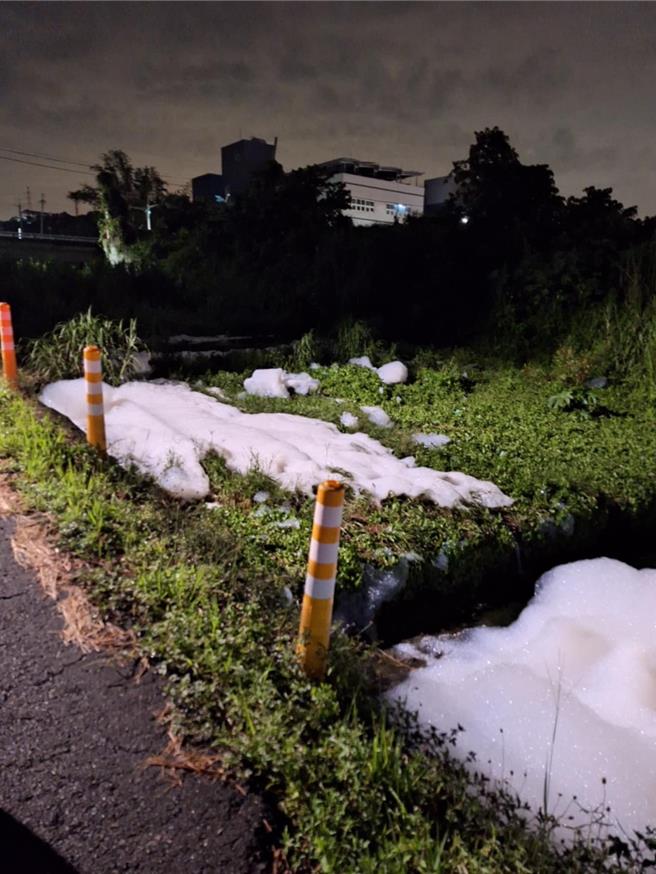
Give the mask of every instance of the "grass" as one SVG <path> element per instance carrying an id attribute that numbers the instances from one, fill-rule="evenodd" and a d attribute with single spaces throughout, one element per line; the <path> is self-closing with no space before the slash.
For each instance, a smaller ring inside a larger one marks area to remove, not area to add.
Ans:
<path id="1" fill-rule="evenodd" d="M 182 504 L 95 454 L 50 417 L 37 414 L 30 402 L 0 390 L 0 456 L 29 505 L 49 513 L 59 529 L 62 546 L 86 561 L 85 586 L 105 617 L 133 630 L 142 651 L 165 677 L 175 709 L 175 727 L 183 737 L 213 746 L 240 776 L 275 799 L 279 813 L 277 839 L 289 871 L 358 874 L 565 872 L 640 870 L 636 855 L 640 841 L 609 844 L 581 840 L 567 847 L 552 843 L 553 819 L 531 817 L 511 793 L 493 790 L 484 779 L 450 756 L 452 736 L 422 733 L 408 716 L 387 713 L 379 701 L 375 652 L 337 632 L 333 641 L 327 683 L 314 686 L 301 674 L 293 654 L 299 607 L 284 596 L 287 584 L 298 597 L 308 539 L 311 502 L 299 496 L 285 496 L 258 471 L 243 479 L 230 474 L 218 458 L 206 461 L 219 508 Z M 357 586 L 362 560 L 387 563 L 411 548 L 428 557 L 446 548 L 450 569 L 446 585 L 457 591 L 469 580 L 467 554 L 474 549 L 480 562 L 486 542 L 512 549 L 517 526 L 537 532 L 544 517 L 558 523 L 567 513 L 592 514 L 602 494 L 637 511 L 652 495 L 643 459 L 654 454 L 637 401 L 640 389 L 614 390 L 609 399 L 622 416 L 586 421 L 542 403 L 554 387 L 543 373 L 483 372 L 473 388 L 461 380 L 454 364 L 435 376 L 419 371 L 415 382 L 381 399 L 402 427 L 384 437 L 399 451 L 413 428 L 439 428 L 453 436 L 447 450 L 421 451 L 420 461 L 442 467 L 445 458 L 479 476 L 489 473 L 519 501 L 510 514 L 481 511 L 449 513 L 397 498 L 376 509 L 363 499 L 349 501 L 341 568 L 344 585 Z M 314 416 L 337 405 L 328 390 L 356 405 L 376 387 L 364 372 L 346 368 L 320 372 L 326 396 L 285 402 L 286 408 Z M 258 515 L 251 496 L 265 487 L 274 511 Z M 275 408 L 275 403 L 234 399 L 247 408 Z M 280 529 L 275 522 L 293 515 L 301 527 Z M 236 380 L 216 380 L 234 391 Z M 515 453 L 511 465 L 500 452 Z"/>
<path id="2" fill-rule="evenodd" d="M 116 386 L 132 378 L 137 370 L 135 356 L 146 348 L 137 335 L 136 322 L 133 318 L 127 324 L 95 315 L 90 310 L 55 326 L 52 331 L 28 344 L 27 361 L 32 376 L 41 384 L 80 376 L 82 353 L 86 345 L 98 345 L 103 351 L 103 377 L 105 382 Z"/>
<path id="3" fill-rule="evenodd" d="M 414 455 L 418 464 L 442 470 L 460 470 L 495 483 L 516 501 L 512 507 L 501 511 L 479 509 L 449 511 L 418 501 L 393 497 L 377 508 L 364 498 L 349 499 L 342 541 L 340 583 L 344 589 L 360 586 L 363 561 L 378 567 L 392 567 L 407 552 L 421 557 L 413 566 L 413 584 L 444 594 L 456 592 L 458 605 L 464 614 L 481 601 L 495 602 L 495 593 L 481 589 L 494 571 L 508 579 L 519 577 L 518 560 L 528 577 L 558 561 L 612 546 L 607 535 L 619 526 L 639 532 L 640 520 L 653 512 L 656 490 L 644 460 L 656 454 L 655 408 L 642 381 L 615 381 L 582 404 L 554 403 L 552 398 L 576 391 L 585 399 L 593 393 L 577 385 L 585 375 L 571 355 L 559 356 L 555 366 L 528 366 L 521 369 L 489 361 L 472 363 L 471 352 L 457 355 L 435 367 L 415 366 L 408 385 L 382 386 L 375 373 L 353 366 L 326 367 L 313 371 L 321 383 L 320 394 L 287 400 L 244 397 L 241 389 L 244 374 L 206 374 L 202 384 L 220 386 L 234 405 L 247 412 L 292 412 L 339 424 L 339 416 L 347 410 L 360 418 L 360 428 L 386 444 L 399 457 Z M 294 580 L 301 579 L 312 510 L 311 500 L 272 493 L 271 513 L 253 513 L 251 486 L 212 461 L 208 469 L 224 520 L 240 530 L 245 543 L 266 544 L 267 555 L 279 576 Z M 371 425 L 359 410 L 360 405 L 380 403 L 396 424 L 388 430 Z M 436 431 L 448 435 L 452 442 L 434 450 L 415 445 L 411 435 Z M 283 505 L 301 525 L 295 532 L 278 528 Z M 425 626 L 413 630 L 436 630 L 433 618 L 420 610 Z M 501 598 L 514 597 L 506 588 L 498 593 Z M 435 567 L 435 558 L 443 556 L 441 569 Z"/>

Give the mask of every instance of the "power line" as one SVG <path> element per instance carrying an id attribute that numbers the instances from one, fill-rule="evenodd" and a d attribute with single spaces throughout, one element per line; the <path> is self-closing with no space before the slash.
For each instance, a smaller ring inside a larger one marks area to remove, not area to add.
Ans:
<path id="1" fill-rule="evenodd" d="M 30 161 L 23 159 L 11 157 L 7 155 L 0 155 L 0 160 L 4 160 L 17 163 L 49 169 L 72 173 L 84 173 L 88 175 L 96 175 L 93 171 L 88 168 L 92 165 L 76 161 L 57 158 L 40 153 L 31 153 L 0 146 L 0 151 L 4 151 L 27 156 L 38 157 L 57 162 L 73 164 L 87 169 L 79 169 L 79 170 L 66 167 L 59 167 L 39 162 Z M 175 186 L 182 187 L 188 184 L 189 178 L 183 181 L 162 177 L 162 181 Z"/>
<path id="2" fill-rule="evenodd" d="M 73 160 L 63 159 L 43 153 L 34 153 L 15 149 L 7 147 L 0 146 L 0 151 L 23 156 L 40 158 L 59 163 L 64 163 L 86 168 L 87 170 L 94 165 L 91 161 L 86 163 Z M 187 184 L 176 180 L 171 179 L 167 181 L 170 181 L 175 184 Z"/>
<path id="3" fill-rule="evenodd" d="M 61 167 L 50 165 L 2 155 L 0 155 L 0 160 L 4 160 L 32 166 L 42 167 L 43 168 L 57 170 L 63 172 L 75 173 L 76 174 L 85 173 L 89 175 L 94 175 L 91 170 L 75 170 L 71 168 Z"/>
<path id="4" fill-rule="evenodd" d="M 87 169 L 91 166 L 90 164 L 77 161 L 58 158 L 47 154 L 28 152 L 0 146 L 0 151 L 7 152 L 17 155 L 39 158 L 61 163 L 71 164 L 87 168 Z"/>
<path id="5" fill-rule="evenodd" d="M 49 169 L 57 170 L 61 172 L 66 172 L 79 174 L 84 173 L 88 175 L 96 175 L 92 170 L 79 170 L 63 167 L 59 167 L 42 163 L 12 157 L 4 155 L 0 155 L 0 160 L 3 160 L 33 166 Z M 189 180 L 181 181 L 162 177 L 162 181 L 173 185 L 182 186 L 188 184 Z"/>

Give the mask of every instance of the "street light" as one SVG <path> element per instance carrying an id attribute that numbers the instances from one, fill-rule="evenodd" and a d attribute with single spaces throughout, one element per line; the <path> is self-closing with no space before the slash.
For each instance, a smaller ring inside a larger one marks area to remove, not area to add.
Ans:
<path id="1" fill-rule="evenodd" d="M 151 213 L 153 209 L 157 207 L 160 204 L 148 204 L 144 207 L 137 206 L 133 205 L 129 208 L 134 209 L 141 211 L 144 211 L 146 218 L 146 226 L 148 231 L 152 231 L 151 217 Z"/>

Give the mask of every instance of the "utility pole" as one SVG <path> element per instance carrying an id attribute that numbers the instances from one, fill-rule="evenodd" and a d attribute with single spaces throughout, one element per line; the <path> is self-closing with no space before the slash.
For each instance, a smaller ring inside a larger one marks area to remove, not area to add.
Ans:
<path id="1" fill-rule="evenodd" d="M 152 210 L 156 208 L 159 204 L 155 203 L 151 205 L 148 201 L 145 207 L 137 206 L 132 206 L 129 208 L 144 212 L 146 220 L 146 227 L 148 231 L 152 231 L 152 223 L 151 218 Z"/>
<path id="2" fill-rule="evenodd" d="M 40 213 L 40 235 L 43 236 L 44 232 L 44 209 L 46 202 L 45 198 L 42 192 L 39 203 L 41 208 Z"/>
<path id="3" fill-rule="evenodd" d="M 26 191 L 26 195 L 27 209 L 31 211 L 32 207 L 30 186 L 27 186 Z"/>
<path id="4" fill-rule="evenodd" d="M 19 239 L 22 239 L 22 205 L 20 201 L 16 205 L 18 209 L 18 231 L 17 231 Z"/>

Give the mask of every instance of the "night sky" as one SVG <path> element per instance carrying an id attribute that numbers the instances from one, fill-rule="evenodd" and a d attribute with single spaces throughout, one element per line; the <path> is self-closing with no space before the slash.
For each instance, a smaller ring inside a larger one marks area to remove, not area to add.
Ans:
<path id="1" fill-rule="evenodd" d="M 642 214 L 656 213 L 656 91 L 656 5 L 641 3 L 265 3 L 6 3 L 0 3 L 0 155 L 11 156 L 10 148 L 89 164 L 110 148 L 123 148 L 137 164 L 154 164 L 174 187 L 203 172 L 219 172 L 219 147 L 242 136 L 279 137 L 278 158 L 287 169 L 344 155 L 425 171 L 427 177 L 446 174 L 454 161 L 465 156 L 474 131 L 497 124 L 508 133 L 523 161 L 550 163 L 562 194 L 577 194 L 585 185 L 610 186 L 626 205 L 638 205 Z M 15 214 L 19 198 L 26 207 L 25 187 L 30 184 L 34 209 L 43 191 L 47 210 L 74 209 L 65 192 L 93 178 L 0 160 L 0 218 Z"/>

